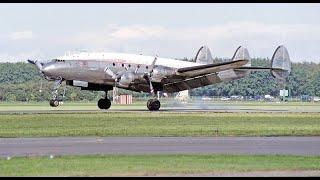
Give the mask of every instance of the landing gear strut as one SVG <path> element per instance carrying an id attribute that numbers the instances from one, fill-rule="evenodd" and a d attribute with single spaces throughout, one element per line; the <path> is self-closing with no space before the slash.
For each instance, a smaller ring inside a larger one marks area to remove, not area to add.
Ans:
<path id="1" fill-rule="evenodd" d="M 111 106 L 111 102 L 107 97 L 107 91 L 105 94 L 105 98 L 101 98 L 98 102 L 98 107 L 101 109 L 109 109 Z"/>
<path id="2" fill-rule="evenodd" d="M 56 81 L 55 79 L 55 83 L 54 88 L 52 94 L 52 98 L 49 102 L 49 103 L 51 107 L 55 107 L 59 106 L 60 102 L 57 97 L 58 95 L 58 90 L 60 87 L 62 83 L 62 79 L 60 76 Z"/>

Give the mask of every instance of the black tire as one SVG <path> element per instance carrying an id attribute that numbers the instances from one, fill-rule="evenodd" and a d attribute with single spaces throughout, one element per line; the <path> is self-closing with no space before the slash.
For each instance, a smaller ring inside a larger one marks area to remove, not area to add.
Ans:
<path id="1" fill-rule="evenodd" d="M 98 102 L 98 107 L 101 109 L 109 109 L 111 106 L 111 101 L 108 99 L 100 99 Z"/>
<path id="2" fill-rule="evenodd" d="M 52 100 L 54 99 L 50 100 L 49 104 L 50 104 L 51 107 L 55 107 L 59 106 L 59 101 L 57 100 Z"/>
<path id="3" fill-rule="evenodd" d="M 147 102 L 147 106 L 149 110 L 153 110 L 152 109 L 151 105 L 150 105 L 153 100 L 154 99 L 149 99 Z"/>
<path id="4" fill-rule="evenodd" d="M 158 110 L 159 110 L 161 105 L 159 100 L 154 100 L 151 104 L 153 110 L 157 111 Z"/>
<path id="5" fill-rule="evenodd" d="M 159 110 L 161 105 L 159 100 L 155 99 L 151 99 L 147 102 L 147 106 L 150 111 L 154 111 Z"/>

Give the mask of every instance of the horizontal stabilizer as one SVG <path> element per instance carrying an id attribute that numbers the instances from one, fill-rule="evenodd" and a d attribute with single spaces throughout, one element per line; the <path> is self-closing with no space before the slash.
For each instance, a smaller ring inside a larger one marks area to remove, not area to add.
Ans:
<path id="1" fill-rule="evenodd" d="M 275 68 L 263 67 L 241 67 L 234 69 L 237 70 L 249 70 L 260 71 L 271 70 L 275 71 L 279 71 L 283 70 L 279 68 Z"/>
<path id="2" fill-rule="evenodd" d="M 213 73 L 230 69 L 238 68 L 244 65 L 249 61 L 247 60 L 238 60 L 234 61 L 226 62 L 214 64 L 210 64 L 195 66 L 183 68 L 181 68 L 177 70 L 179 76 L 180 75 L 190 77 L 194 77 L 202 75 L 207 74 Z"/>

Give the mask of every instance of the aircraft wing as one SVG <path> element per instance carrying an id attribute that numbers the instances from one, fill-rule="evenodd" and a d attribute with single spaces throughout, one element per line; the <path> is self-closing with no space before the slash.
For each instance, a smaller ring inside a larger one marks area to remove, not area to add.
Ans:
<path id="1" fill-rule="evenodd" d="M 191 89 L 208 85 L 216 83 L 222 82 L 216 73 L 211 73 L 213 74 L 208 74 L 200 76 L 193 78 L 182 79 L 180 80 L 177 79 L 170 82 L 165 83 L 163 86 L 163 90 L 170 93 L 175 92 L 184 91 L 182 90 L 187 90 Z"/>
<path id="2" fill-rule="evenodd" d="M 178 76 L 182 76 L 190 78 L 213 73 L 230 69 L 233 69 L 238 68 L 244 65 L 249 61 L 247 60 L 237 60 L 233 61 L 214 64 L 207 64 L 203 65 L 195 66 L 190 67 L 182 68 L 177 69 L 177 74 Z"/>
<path id="3" fill-rule="evenodd" d="M 233 69 L 239 68 L 246 64 L 249 60 L 237 60 L 233 61 L 214 64 L 208 64 L 204 65 L 181 68 L 177 69 L 177 73 L 173 76 L 168 77 L 162 80 L 163 87 L 166 92 L 175 92 L 200 87 L 216 83 L 221 82 L 220 78 L 218 77 L 217 72 Z"/>

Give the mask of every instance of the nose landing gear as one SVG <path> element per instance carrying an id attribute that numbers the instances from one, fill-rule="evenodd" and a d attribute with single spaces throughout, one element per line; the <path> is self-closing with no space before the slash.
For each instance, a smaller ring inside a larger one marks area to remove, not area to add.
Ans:
<path id="1" fill-rule="evenodd" d="M 62 79 L 63 80 L 60 76 L 56 81 L 55 79 L 55 85 L 52 93 L 52 97 L 53 97 L 49 102 L 49 103 L 51 107 L 55 107 L 59 106 L 60 102 L 57 97 L 58 95 L 58 90 L 60 87 L 62 83 Z"/>
<path id="2" fill-rule="evenodd" d="M 59 106 L 60 102 L 56 99 L 55 100 L 53 99 L 49 101 L 49 103 L 51 107 L 55 107 Z"/>

